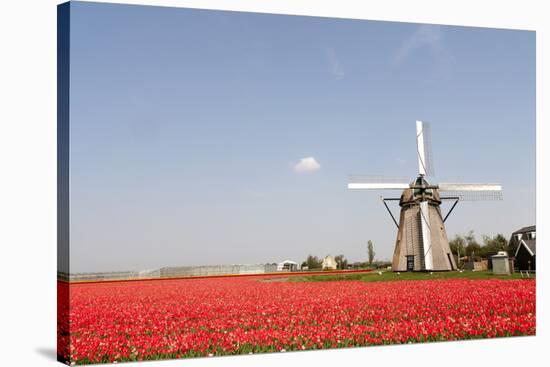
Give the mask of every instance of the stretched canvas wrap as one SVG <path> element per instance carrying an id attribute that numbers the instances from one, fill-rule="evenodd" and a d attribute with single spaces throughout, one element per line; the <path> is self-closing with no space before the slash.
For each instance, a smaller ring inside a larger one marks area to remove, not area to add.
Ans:
<path id="1" fill-rule="evenodd" d="M 58 360 L 70 365 L 292 351 L 536 335 L 535 121 L 535 32 L 527 31 L 85 2 L 71 2 L 58 5 Z"/>

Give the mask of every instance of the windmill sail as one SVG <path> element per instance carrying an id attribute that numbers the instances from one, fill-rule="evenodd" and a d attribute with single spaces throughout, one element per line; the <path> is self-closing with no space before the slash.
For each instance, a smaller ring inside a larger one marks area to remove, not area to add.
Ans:
<path id="1" fill-rule="evenodd" d="M 376 189 L 399 190 L 406 189 L 410 186 L 407 179 L 402 177 L 394 177 L 372 176 L 358 176 L 354 175 L 349 177 L 348 189 Z"/>
<path id="2" fill-rule="evenodd" d="M 438 186 L 440 192 L 441 192 L 447 197 L 457 197 L 461 200 L 466 201 L 477 201 L 498 200 L 502 200 L 502 187 L 500 184 L 492 183 L 440 183 Z"/>
<path id="3" fill-rule="evenodd" d="M 431 129 L 429 124 L 425 122 L 421 121 L 416 121 L 417 145 L 417 153 L 419 173 L 420 175 L 431 176 L 435 174 L 433 166 L 432 152 L 431 145 Z"/>

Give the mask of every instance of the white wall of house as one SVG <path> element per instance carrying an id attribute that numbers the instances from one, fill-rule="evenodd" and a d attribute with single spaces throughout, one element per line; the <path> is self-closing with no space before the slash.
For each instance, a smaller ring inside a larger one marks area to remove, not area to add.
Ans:
<path id="1" fill-rule="evenodd" d="M 323 259 L 322 266 L 323 269 L 328 269 L 333 270 L 337 269 L 337 263 L 333 257 L 329 255 Z"/>

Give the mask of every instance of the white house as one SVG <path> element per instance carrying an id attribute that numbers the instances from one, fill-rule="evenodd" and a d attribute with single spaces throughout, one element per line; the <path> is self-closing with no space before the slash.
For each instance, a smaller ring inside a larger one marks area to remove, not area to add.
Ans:
<path id="1" fill-rule="evenodd" d="M 322 269 L 325 270 L 325 269 L 332 270 L 336 270 L 337 268 L 337 263 L 334 257 L 330 255 L 327 255 L 323 260 L 322 265 Z"/>
<path id="2" fill-rule="evenodd" d="M 277 271 L 294 271 L 299 270 L 299 267 L 297 262 L 290 260 L 286 260 L 277 264 Z"/>

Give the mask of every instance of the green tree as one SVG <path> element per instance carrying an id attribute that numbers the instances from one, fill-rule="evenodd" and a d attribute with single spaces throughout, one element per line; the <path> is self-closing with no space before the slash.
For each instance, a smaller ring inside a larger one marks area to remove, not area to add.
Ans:
<path id="1" fill-rule="evenodd" d="M 449 243 L 451 251 L 451 252 L 457 256 L 464 256 L 465 254 L 466 241 L 463 236 L 457 234 Z"/>
<path id="2" fill-rule="evenodd" d="M 305 262 L 309 269 L 316 269 L 321 268 L 322 262 L 322 260 L 320 260 L 316 257 L 318 256 L 309 255 L 308 256 Z"/>
<path id="3" fill-rule="evenodd" d="M 483 236 L 483 243 L 484 245 L 481 250 L 480 256 L 487 257 L 494 255 L 500 251 L 506 251 L 510 252 L 508 240 L 501 234 L 498 234 L 492 237 L 488 236 L 487 235 Z"/>
<path id="4" fill-rule="evenodd" d="M 463 236 L 457 234 L 449 243 L 450 248 L 452 253 L 455 257 L 457 266 L 461 269 L 461 262 L 460 258 L 466 255 L 466 241 Z"/>
<path id="5" fill-rule="evenodd" d="M 472 257 L 480 256 L 481 250 L 481 246 L 477 241 L 473 230 L 470 230 L 467 235 L 463 236 L 466 242 L 466 246 L 465 251 L 467 256 Z"/>
<path id="6" fill-rule="evenodd" d="M 337 268 L 340 269 L 346 269 L 347 267 L 348 262 L 344 255 L 343 256 L 342 254 L 335 257 L 335 260 L 337 264 Z"/>
<path id="7" fill-rule="evenodd" d="M 369 240 L 368 243 L 368 262 L 369 266 L 372 265 L 375 255 L 376 254 L 374 250 L 373 244 L 371 240 Z"/>
<path id="8" fill-rule="evenodd" d="M 515 249 L 510 248 L 510 245 L 508 241 L 502 234 L 498 234 L 492 237 L 484 234 L 482 244 L 478 243 L 476 239 L 473 231 L 469 231 L 467 235 L 455 235 L 454 239 L 449 243 L 452 253 L 456 256 L 463 256 L 474 257 L 474 260 L 490 257 L 500 251 L 508 251 L 509 254 L 514 254 Z"/>

